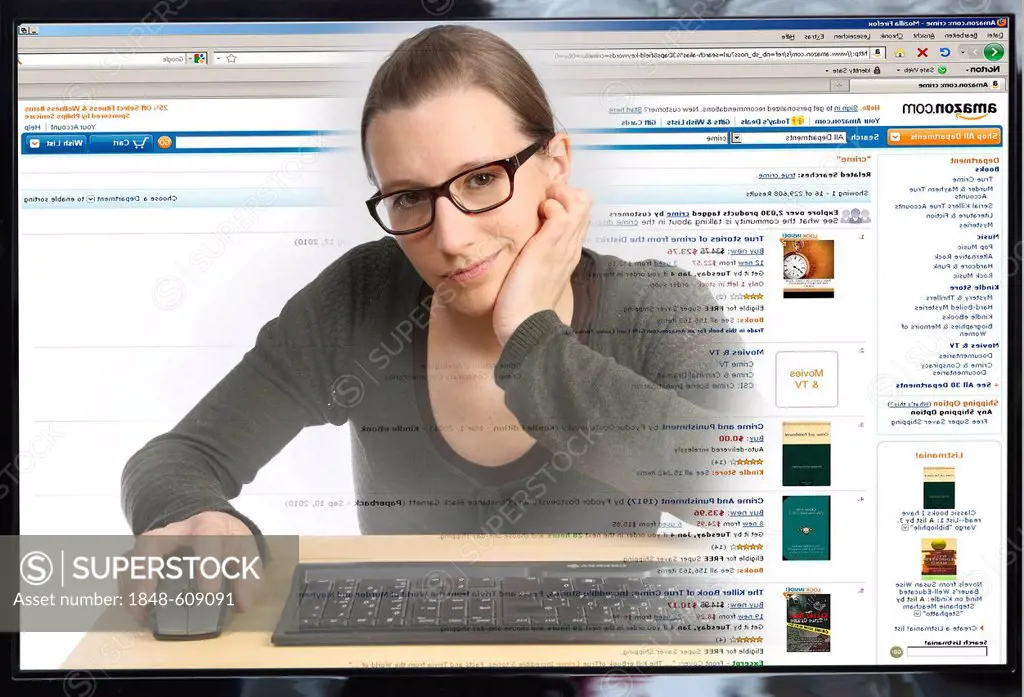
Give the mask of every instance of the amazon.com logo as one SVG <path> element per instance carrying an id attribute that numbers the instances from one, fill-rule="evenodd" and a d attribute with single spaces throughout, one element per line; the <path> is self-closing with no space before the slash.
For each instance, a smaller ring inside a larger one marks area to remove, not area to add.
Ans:
<path id="1" fill-rule="evenodd" d="M 997 112 L 997 105 L 993 103 L 959 103 L 938 102 L 934 103 L 903 104 L 903 114 L 913 114 L 917 115 L 924 114 L 951 115 L 963 120 L 979 120 Z"/>

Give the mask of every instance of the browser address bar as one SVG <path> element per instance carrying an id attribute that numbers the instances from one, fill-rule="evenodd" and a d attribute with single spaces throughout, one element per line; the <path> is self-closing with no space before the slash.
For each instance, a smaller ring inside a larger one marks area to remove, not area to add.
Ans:
<path id="1" fill-rule="evenodd" d="M 884 48 L 845 47 L 828 49 L 777 48 L 727 49 L 585 49 L 523 50 L 525 56 L 542 64 L 618 64 L 636 62 L 742 62 L 765 61 L 845 61 L 884 57 Z M 214 55 L 213 64 L 218 66 L 327 65 L 332 66 L 378 64 L 387 57 L 388 52 L 369 50 L 350 51 L 297 51 L 219 52 Z"/>
<path id="2" fill-rule="evenodd" d="M 336 66 L 374 64 L 381 63 L 389 54 L 383 51 L 361 50 L 337 51 L 322 51 L 308 50 L 306 51 L 249 51 L 229 52 L 223 51 L 215 53 L 212 65 L 225 67 L 230 66 Z"/>
<path id="3" fill-rule="evenodd" d="M 868 59 L 874 57 L 884 57 L 884 48 L 854 47 L 837 48 L 744 48 L 710 49 L 582 49 L 553 51 L 551 56 L 556 63 L 599 64 L 627 63 L 640 61 L 678 63 L 701 62 L 804 61 L 843 61 Z"/>

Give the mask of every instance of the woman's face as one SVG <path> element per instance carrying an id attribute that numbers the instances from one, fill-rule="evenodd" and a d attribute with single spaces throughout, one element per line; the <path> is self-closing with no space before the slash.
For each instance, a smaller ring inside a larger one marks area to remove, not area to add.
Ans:
<path id="1" fill-rule="evenodd" d="M 396 240 L 420 275 L 435 290 L 435 302 L 472 317 L 491 312 L 505 278 L 521 249 L 541 226 L 540 209 L 549 185 L 566 181 L 570 154 L 565 136 L 561 134 L 550 143 L 547 154 L 537 152 L 515 173 L 513 198 L 500 207 L 480 214 L 464 214 L 448 198 L 437 198 L 433 225 L 414 234 L 396 236 Z M 422 102 L 414 108 L 398 110 L 377 116 L 367 129 L 367 149 L 380 191 L 386 194 L 405 189 L 436 185 L 470 168 L 512 156 L 532 143 L 518 128 L 513 111 L 490 92 L 474 89 L 449 92 Z"/>

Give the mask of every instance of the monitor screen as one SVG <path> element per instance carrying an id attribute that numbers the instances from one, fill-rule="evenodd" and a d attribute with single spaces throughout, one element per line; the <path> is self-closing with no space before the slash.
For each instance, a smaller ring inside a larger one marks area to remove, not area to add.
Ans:
<path id="1" fill-rule="evenodd" d="M 180 22 L 166 12 L 131 23 L 21 23 L 16 25 L 16 449 L 0 484 L 17 495 L 18 568 L 4 620 L 18 619 L 20 670 L 142 671 L 532 668 L 757 671 L 1008 666 L 1020 637 L 1019 574 L 1009 534 L 1020 516 L 1019 268 L 1019 117 L 1012 16 L 608 20 Z"/>

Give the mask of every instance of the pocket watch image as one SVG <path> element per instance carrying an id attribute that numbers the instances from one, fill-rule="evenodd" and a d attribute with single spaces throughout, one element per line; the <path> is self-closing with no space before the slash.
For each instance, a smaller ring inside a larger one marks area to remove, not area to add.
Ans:
<path id="1" fill-rule="evenodd" d="M 795 241 L 793 247 L 795 251 L 790 252 L 785 255 L 783 259 L 783 272 L 785 280 L 798 280 L 806 277 L 810 269 L 810 262 L 800 251 L 802 247 L 802 241 Z"/>

